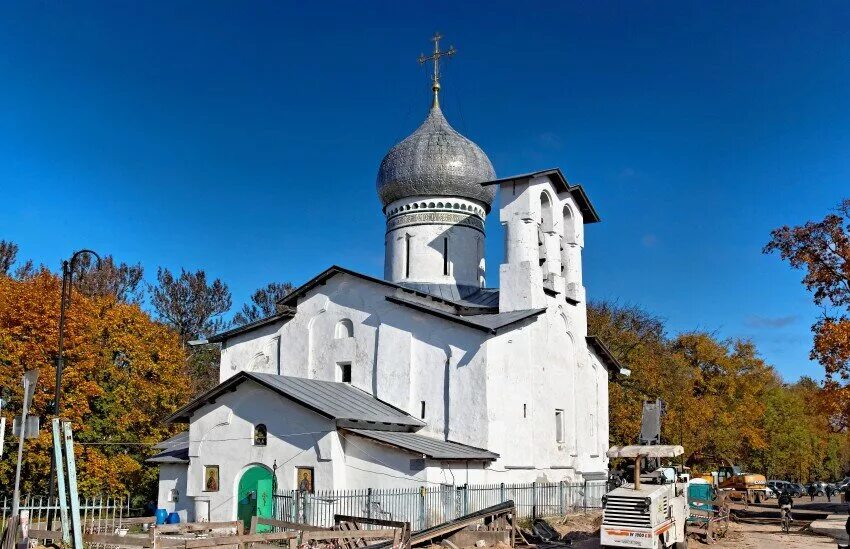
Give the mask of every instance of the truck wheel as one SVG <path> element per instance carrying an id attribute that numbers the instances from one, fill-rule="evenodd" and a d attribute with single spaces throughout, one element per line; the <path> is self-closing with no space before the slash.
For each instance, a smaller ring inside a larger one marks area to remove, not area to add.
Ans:
<path id="1" fill-rule="evenodd" d="M 674 549 L 686 549 L 688 548 L 688 544 L 687 540 L 683 541 L 674 543 L 673 548 Z"/>

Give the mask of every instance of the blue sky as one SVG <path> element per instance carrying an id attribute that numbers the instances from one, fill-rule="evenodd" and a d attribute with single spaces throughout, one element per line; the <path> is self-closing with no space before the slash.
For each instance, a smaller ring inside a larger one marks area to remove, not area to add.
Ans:
<path id="1" fill-rule="evenodd" d="M 760 251 L 773 227 L 819 218 L 848 194 L 850 135 L 850 5 L 845 2 L 489 2 L 202 2 L 61 2 L 49 1 L 0 4 L 0 237 L 19 242 L 21 255 L 55 267 L 76 248 L 88 247 L 146 267 L 149 280 L 158 266 L 201 268 L 229 283 L 237 305 L 267 281 L 302 282 L 334 263 L 376 275 L 382 272 L 384 225 L 374 187 L 375 173 L 386 150 L 417 127 L 428 107 L 428 76 L 414 61 L 436 29 L 460 52 L 444 69 L 443 108 L 450 122 L 487 151 L 500 177 L 559 165 L 572 183 L 583 183 L 604 221 L 586 229 L 585 282 L 590 296 L 639 304 L 666 319 L 671 330 L 706 329 L 723 336 L 749 337 L 789 381 L 803 375 L 821 376 L 821 367 L 809 362 L 810 326 L 818 314 L 795 271 Z M 497 283 L 502 237 L 495 215 L 488 221 L 488 283 Z"/>

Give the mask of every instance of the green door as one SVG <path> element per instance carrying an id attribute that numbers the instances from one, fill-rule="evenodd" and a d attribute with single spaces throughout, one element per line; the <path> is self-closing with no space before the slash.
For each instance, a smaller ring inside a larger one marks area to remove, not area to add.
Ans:
<path id="1" fill-rule="evenodd" d="M 244 472 L 240 480 L 238 490 L 238 499 L 237 518 L 244 523 L 247 532 L 253 516 L 272 518 L 272 473 L 264 467 L 258 466 L 252 466 Z M 257 531 L 262 532 L 271 530 L 268 526 L 259 526 Z"/>

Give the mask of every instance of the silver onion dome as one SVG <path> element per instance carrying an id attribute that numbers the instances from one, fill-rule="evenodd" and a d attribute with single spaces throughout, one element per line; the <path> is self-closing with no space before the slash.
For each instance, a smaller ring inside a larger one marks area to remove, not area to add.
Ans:
<path id="1" fill-rule="evenodd" d="M 452 128 L 439 108 L 435 89 L 435 100 L 426 119 L 416 131 L 390 149 L 381 162 L 376 184 L 379 197 L 384 207 L 399 199 L 416 196 L 452 196 L 473 199 L 484 203 L 488 210 L 495 196 L 496 189 L 492 186 L 485 187 L 480 184 L 495 179 L 495 172 L 489 159 L 482 149 Z"/>

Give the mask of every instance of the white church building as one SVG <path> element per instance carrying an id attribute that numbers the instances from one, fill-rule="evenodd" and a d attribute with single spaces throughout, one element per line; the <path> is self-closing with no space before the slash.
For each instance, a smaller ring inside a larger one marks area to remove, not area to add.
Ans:
<path id="1" fill-rule="evenodd" d="M 282 299 L 278 314 L 210 337 L 209 342 L 221 344 L 220 385 L 177 410 L 168 421 L 187 425 L 187 431 L 157 446 L 162 451 L 148 461 L 159 465 L 159 507 L 184 514 L 184 520 L 233 520 L 244 512 L 240 502 L 252 497 L 257 515 L 269 512 L 271 490 L 329 490 L 493 483 L 580 481 L 607 477 L 608 380 L 624 370 L 601 342 L 588 334 L 581 257 L 586 226 L 600 220 L 583 187 L 570 184 L 558 168 L 498 179 L 485 152 L 450 126 L 439 107 L 439 80 L 435 77 L 433 105 L 421 126 L 387 153 L 380 165 L 376 185 L 386 221 L 384 276 L 378 278 L 333 265 Z M 496 214 L 504 232 L 504 262 L 498 268 L 498 288 L 485 285 L 485 218 Z"/>

